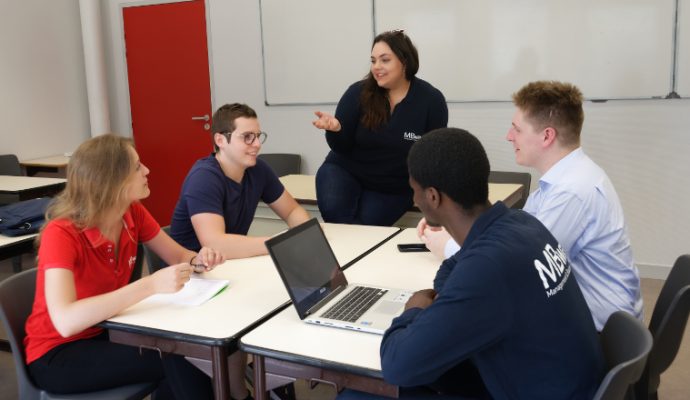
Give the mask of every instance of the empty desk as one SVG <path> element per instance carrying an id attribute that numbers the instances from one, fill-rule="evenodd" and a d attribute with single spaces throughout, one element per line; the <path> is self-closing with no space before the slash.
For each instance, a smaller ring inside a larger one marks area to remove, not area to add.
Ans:
<path id="1" fill-rule="evenodd" d="M 15 202 L 39 197 L 52 196 L 60 192 L 65 186 L 66 180 L 62 178 L 54 178 L 36 177 L 18 176 L 0 175 L 0 204 L 7 204 Z"/>
<path id="2" fill-rule="evenodd" d="M 38 234 L 35 233 L 26 235 L 11 237 L 0 234 L 0 260 L 20 255 L 26 253 L 32 252 L 34 248 L 34 240 Z M 18 270 L 13 272 L 19 272 Z"/>
<path id="3" fill-rule="evenodd" d="M 40 172 L 47 172 L 61 176 L 65 176 L 65 170 L 70 158 L 64 155 L 56 155 L 52 156 L 21 161 L 20 164 L 25 171 L 27 176 L 33 176 Z"/>

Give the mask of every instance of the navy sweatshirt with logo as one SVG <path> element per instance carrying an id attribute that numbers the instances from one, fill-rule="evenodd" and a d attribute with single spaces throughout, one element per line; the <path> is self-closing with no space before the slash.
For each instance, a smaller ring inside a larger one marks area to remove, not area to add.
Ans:
<path id="1" fill-rule="evenodd" d="M 443 94 L 427 82 L 418 78 L 413 78 L 407 95 L 395 108 L 387 123 L 372 131 L 361 124 L 362 113 L 360 99 L 363 81 L 356 82 L 347 89 L 338 104 L 335 115 L 343 126 L 339 132 L 326 131 L 326 138 L 331 150 L 325 162 L 337 164 L 351 173 L 365 189 L 388 193 L 411 193 L 408 182 L 407 155 L 412 144 L 423 135 L 431 130 L 448 126 L 448 108 Z"/>
<path id="2" fill-rule="evenodd" d="M 500 201 L 475 221 L 460 251 L 443 263 L 434 282 L 438 297 L 427 309 L 411 308 L 395 319 L 383 338 L 381 349 L 383 377 L 391 383 L 403 386 L 431 385 L 446 382 L 445 391 L 453 394 L 463 390 L 447 378 L 464 362 L 471 361 L 477 369 L 491 397 L 497 399 L 591 399 L 604 375 L 603 355 L 593 320 L 565 254 L 549 231 L 534 217 L 520 210 L 510 210 Z"/>

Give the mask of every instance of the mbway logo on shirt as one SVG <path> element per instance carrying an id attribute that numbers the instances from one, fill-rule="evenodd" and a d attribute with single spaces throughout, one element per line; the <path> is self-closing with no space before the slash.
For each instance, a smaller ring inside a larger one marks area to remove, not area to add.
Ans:
<path id="1" fill-rule="evenodd" d="M 534 265 L 542 281 L 547 297 L 553 296 L 563 289 L 564 284 L 567 282 L 571 269 L 565 253 L 560 245 L 555 250 L 551 245 L 547 243 L 543 251 L 544 257 L 548 265 L 548 267 L 539 259 L 534 259 Z"/>
<path id="2" fill-rule="evenodd" d="M 413 132 L 404 132 L 403 137 L 405 140 L 416 141 L 420 139 L 421 139 L 421 135 L 417 135 Z"/>

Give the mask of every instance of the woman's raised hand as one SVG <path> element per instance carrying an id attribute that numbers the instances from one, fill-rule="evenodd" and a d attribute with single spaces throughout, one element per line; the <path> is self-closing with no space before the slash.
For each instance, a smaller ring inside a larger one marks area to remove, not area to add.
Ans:
<path id="1" fill-rule="evenodd" d="M 335 132 L 339 132 L 341 129 L 341 125 L 338 119 L 332 115 L 324 112 L 319 111 L 315 111 L 315 115 L 319 118 L 311 123 L 317 128 Z"/>

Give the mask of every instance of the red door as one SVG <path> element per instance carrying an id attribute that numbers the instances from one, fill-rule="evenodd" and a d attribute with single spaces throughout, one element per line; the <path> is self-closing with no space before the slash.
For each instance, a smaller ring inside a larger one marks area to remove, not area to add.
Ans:
<path id="1" fill-rule="evenodd" d="M 207 123 L 201 117 L 209 118 L 211 114 L 211 99 L 204 0 L 186 2 L 123 8 L 125 41 L 133 136 L 141 161 L 150 168 L 149 185 L 152 194 L 142 202 L 161 225 L 169 225 L 184 177 L 197 159 L 210 154 L 212 146 Z"/>

